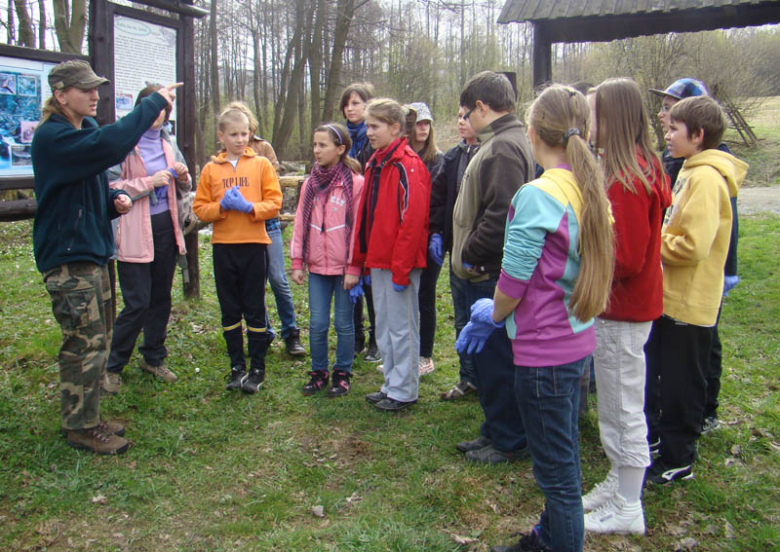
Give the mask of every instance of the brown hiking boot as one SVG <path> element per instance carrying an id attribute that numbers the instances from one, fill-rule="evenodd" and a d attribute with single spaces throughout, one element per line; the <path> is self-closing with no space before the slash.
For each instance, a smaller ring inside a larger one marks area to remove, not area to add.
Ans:
<path id="1" fill-rule="evenodd" d="M 106 394 L 110 395 L 114 395 L 118 394 L 121 388 L 121 377 L 119 373 L 109 372 L 105 372 L 101 384 L 102 391 Z"/>
<path id="2" fill-rule="evenodd" d="M 125 433 L 125 427 L 121 423 L 117 422 L 105 421 L 101 421 L 97 427 L 102 433 L 108 436 L 112 435 L 123 436 Z M 62 427 L 61 431 L 64 437 L 67 437 L 68 431 Z"/>
<path id="3" fill-rule="evenodd" d="M 117 454 L 121 454 L 127 451 L 129 447 L 129 442 L 125 439 L 117 435 L 110 435 L 102 431 L 100 425 L 92 428 L 79 430 L 67 430 L 67 444 L 72 447 L 78 449 L 87 450 L 94 453 L 108 455 Z"/>
<path id="4" fill-rule="evenodd" d="M 143 358 L 140 362 L 139 366 L 142 370 L 154 375 L 162 380 L 167 383 L 172 383 L 177 381 L 177 376 L 171 371 L 166 368 L 164 364 L 157 366 L 149 365 Z"/>

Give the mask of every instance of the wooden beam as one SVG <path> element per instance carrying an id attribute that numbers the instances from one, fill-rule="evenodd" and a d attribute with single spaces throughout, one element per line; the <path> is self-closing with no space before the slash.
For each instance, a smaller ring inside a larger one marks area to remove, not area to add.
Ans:
<path id="1" fill-rule="evenodd" d="M 33 218 L 37 210 L 37 203 L 35 199 L 31 198 L 30 199 L 7 201 L 0 201 L 0 222 L 5 222 L 21 220 Z"/>
<path id="2" fill-rule="evenodd" d="M 534 22 L 533 53 L 533 86 L 535 90 L 547 83 L 552 81 L 552 44 L 549 38 L 547 30 L 547 23 L 538 22 Z"/>
<path id="3" fill-rule="evenodd" d="M 0 179 L 0 191 L 24 189 L 34 189 L 34 182 L 33 177 L 4 177 Z"/>
<path id="4" fill-rule="evenodd" d="M 636 15 L 624 15 L 547 20 L 534 22 L 535 31 L 540 24 L 544 25 L 547 40 L 551 43 L 602 42 L 632 37 L 679 32 L 692 32 L 780 23 L 780 2 L 769 5 L 744 5 Z"/>

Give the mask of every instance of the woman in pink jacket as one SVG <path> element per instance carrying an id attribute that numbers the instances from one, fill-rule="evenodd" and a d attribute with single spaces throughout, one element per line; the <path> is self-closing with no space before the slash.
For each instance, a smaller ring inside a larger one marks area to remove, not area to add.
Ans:
<path id="1" fill-rule="evenodd" d="M 121 372 L 129 361 L 141 329 L 144 333 L 144 344 L 138 349 L 142 357 L 138 367 L 167 382 L 173 382 L 178 378 L 163 364 L 167 354 L 165 342 L 171 306 L 171 290 L 177 255 L 186 253 L 182 231 L 179 225 L 176 199 L 177 189 L 182 193 L 188 193 L 191 188 L 191 179 L 182 155 L 162 129 L 163 124 L 169 119 L 171 106 L 162 111 L 150 129 L 145 132 L 134 149 L 120 166 L 111 170 L 110 187 L 130 193 L 134 201 L 132 211 L 120 218 L 116 232 L 117 258 L 117 272 L 125 306 L 115 322 L 107 368 L 107 377 L 104 386 L 109 393 L 115 394 L 121 389 Z M 136 104 L 156 91 L 160 86 L 150 84 L 139 93 Z"/>
<path id="2" fill-rule="evenodd" d="M 316 162 L 310 176 L 304 183 L 300 192 L 290 252 L 292 263 L 292 281 L 301 286 L 304 281 L 304 263 L 308 269 L 310 321 L 311 379 L 302 389 L 303 395 L 313 395 L 329 384 L 328 341 L 331 303 L 335 295 L 334 327 L 337 335 L 336 360 L 330 386 L 327 392 L 328 397 L 338 397 L 348 394 L 354 350 L 353 304 L 350 296 L 360 293 L 360 286 L 351 292 L 344 279 L 352 254 L 358 207 L 363 185 L 360 164 L 347 156 L 351 146 L 351 139 L 346 129 L 341 124 L 329 123 L 320 126 L 314 131 L 313 150 Z"/>

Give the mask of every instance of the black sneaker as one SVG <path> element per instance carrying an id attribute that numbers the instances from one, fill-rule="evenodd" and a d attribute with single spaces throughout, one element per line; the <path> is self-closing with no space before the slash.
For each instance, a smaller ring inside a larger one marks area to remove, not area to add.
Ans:
<path id="1" fill-rule="evenodd" d="M 418 400 L 408 401 L 399 401 L 394 399 L 387 397 L 374 404 L 376 409 L 385 412 L 395 412 L 403 410 L 416 403 Z"/>
<path id="2" fill-rule="evenodd" d="M 460 442 L 456 444 L 456 449 L 461 452 L 466 453 L 475 450 L 479 450 L 488 446 L 492 443 L 491 439 L 483 436 L 479 436 L 478 438 L 470 441 Z"/>
<path id="3" fill-rule="evenodd" d="M 717 416 L 712 416 L 706 417 L 703 423 L 701 433 L 704 435 L 708 434 L 720 428 L 720 423 Z"/>
<path id="4" fill-rule="evenodd" d="M 366 401 L 371 404 L 375 404 L 387 398 L 387 394 L 380 390 L 380 391 L 366 395 L 365 398 Z"/>
<path id="5" fill-rule="evenodd" d="M 367 352 L 364 358 L 367 362 L 381 362 L 381 357 L 379 353 L 378 348 L 376 344 L 370 344 Z"/>
<path id="6" fill-rule="evenodd" d="M 537 529 L 535 526 L 529 534 L 516 534 L 515 536 L 519 535 L 520 539 L 516 544 L 508 546 L 496 546 L 491 548 L 491 552 L 543 552 L 544 550 L 539 543 Z"/>
<path id="7" fill-rule="evenodd" d="M 340 397 L 348 394 L 350 389 L 350 373 L 340 370 L 334 370 L 331 380 L 331 386 L 327 392 L 327 396 L 330 398 Z"/>
<path id="8" fill-rule="evenodd" d="M 247 377 L 245 366 L 235 366 L 231 369 L 231 373 L 227 377 L 228 382 L 226 386 L 226 390 L 235 390 L 242 389 L 243 384 Z"/>
<path id="9" fill-rule="evenodd" d="M 677 481 L 689 480 L 694 478 L 694 473 L 691 465 L 680 467 L 670 467 L 661 462 L 656 462 L 647 469 L 645 477 L 646 483 L 650 483 L 658 485 L 667 485 Z"/>
<path id="10" fill-rule="evenodd" d="M 660 453 L 660 446 L 661 442 L 659 437 L 657 439 L 649 443 L 649 450 L 651 458 L 653 458 L 657 457 Z"/>
<path id="11" fill-rule="evenodd" d="M 253 367 L 249 372 L 242 385 L 242 389 L 245 393 L 254 394 L 263 386 L 265 371 Z"/>
<path id="12" fill-rule="evenodd" d="M 313 395 L 328 385 L 329 373 L 326 371 L 313 371 L 308 373 L 311 377 L 309 382 L 303 386 L 302 391 L 303 395 L 308 396 Z"/>

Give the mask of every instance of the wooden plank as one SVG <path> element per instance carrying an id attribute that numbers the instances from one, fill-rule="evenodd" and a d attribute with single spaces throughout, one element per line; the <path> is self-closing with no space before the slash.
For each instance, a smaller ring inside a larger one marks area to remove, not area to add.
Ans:
<path id="1" fill-rule="evenodd" d="M 57 52 L 45 50 L 41 50 L 18 46 L 12 46 L 4 44 L 0 44 L 0 55 L 10 57 L 52 63 L 58 63 L 74 59 L 82 59 L 89 62 L 89 57 L 80 55 Z"/>
<path id="2" fill-rule="evenodd" d="M 4 177 L 0 179 L 0 191 L 27 189 L 34 189 L 34 182 L 33 177 Z"/>
<path id="3" fill-rule="evenodd" d="M 23 220 L 33 218 L 37 210 L 37 203 L 35 199 L 30 198 L 30 199 L 7 201 L 0 201 L 0 222 L 5 222 Z"/>
<path id="4" fill-rule="evenodd" d="M 533 59 L 533 85 L 535 90 L 544 84 L 552 81 L 551 43 L 547 36 L 545 23 L 537 22 L 534 26 Z"/>
<path id="5" fill-rule="evenodd" d="M 308 177 L 305 175 L 291 175 L 287 176 L 283 176 L 279 177 L 280 187 L 285 188 L 296 188 L 300 186 L 304 181 Z"/>

